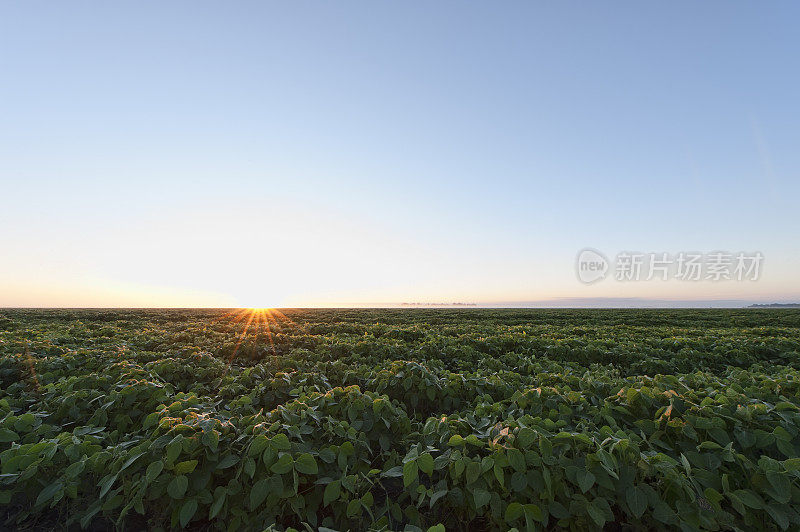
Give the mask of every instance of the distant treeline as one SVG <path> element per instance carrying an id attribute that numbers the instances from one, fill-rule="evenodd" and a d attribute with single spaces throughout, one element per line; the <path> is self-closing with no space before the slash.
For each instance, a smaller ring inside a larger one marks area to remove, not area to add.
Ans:
<path id="1" fill-rule="evenodd" d="M 750 305 L 750 308 L 800 308 L 800 303 L 772 303 L 768 304 L 756 304 Z"/>
<path id="2" fill-rule="evenodd" d="M 441 307 L 445 306 L 449 307 L 460 306 L 477 306 L 477 303 L 452 302 L 454 303 L 435 303 L 413 302 L 403 302 L 400 306 L 407 306 L 430 307 Z"/>

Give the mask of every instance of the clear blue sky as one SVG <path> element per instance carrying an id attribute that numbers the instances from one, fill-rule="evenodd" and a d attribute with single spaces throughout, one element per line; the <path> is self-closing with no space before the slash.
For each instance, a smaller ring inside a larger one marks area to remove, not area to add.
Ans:
<path id="1" fill-rule="evenodd" d="M 0 182 L 3 192 L 0 213 L 0 305 L 246 305 L 363 304 L 405 301 L 528 301 L 567 297 L 622 297 L 783 300 L 800 297 L 800 226 L 797 209 L 800 186 L 800 31 L 800 5 L 790 2 L 563 3 L 365 2 L 191 2 L 0 2 Z M 757 283 L 600 283 L 588 287 L 575 281 L 575 253 L 588 245 L 612 255 L 619 251 L 762 250 L 765 274 Z"/>

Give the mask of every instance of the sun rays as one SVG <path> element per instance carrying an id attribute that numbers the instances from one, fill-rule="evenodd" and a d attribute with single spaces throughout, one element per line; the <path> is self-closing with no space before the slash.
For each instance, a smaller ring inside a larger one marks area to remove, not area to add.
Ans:
<path id="1" fill-rule="evenodd" d="M 281 322 L 286 325 L 293 324 L 292 320 L 275 308 L 242 308 L 224 314 L 213 321 L 226 321 L 236 328 L 245 325 L 227 362 L 232 362 L 245 339 L 251 340 L 257 347 L 259 338 L 264 336 L 269 343 L 272 354 L 276 354 L 275 344 L 273 334 L 282 328 Z"/>

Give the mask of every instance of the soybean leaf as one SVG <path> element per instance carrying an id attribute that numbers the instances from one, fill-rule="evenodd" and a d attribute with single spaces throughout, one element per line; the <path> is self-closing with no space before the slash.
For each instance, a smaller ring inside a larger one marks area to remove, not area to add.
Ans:
<path id="1" fill-rule="evenodd" d="M 250 509 L 253 510 L 257 509 L 267 496 L 270 490 L 270 478 L 262 478 L 255 483 L 251 489 L 249 503 L 250 501 Z"/>
<path id="2" fill-rule="evenodd" d="M 335 480 L 327 485 L 324 491 L 323 498 L 323 504 L 326 506 L 339 498 L 341 491 L 341 480 Z"/>
<path id="3" fill-rule="evenodd" d="M 426 452 L 420 455 L 417 459 L 417 463 L 420 470 L 430 476 L 433 472 L 434 461 L 432 455 Z"/>
<path id="4" fill-rule="evenodd" d="M 180 521 L 181 527 L 185 527 L 190 521 L 196 512 L 198 504 L 196 499 L 192 498 L 185 502 L 181 508 L 180 513 Z"/>
<path id="5" fill-rule="evenodd" d="M 295 463 L 295 467 L 299 473 L 314 475 L 318 474 L 318 466 L 314 458 L 311 454 L 307 453 L 303 453 L 296 459 Z"/>
<path id="6" fill-rule="evenodd" d="M 644 513 L 647 508 L 647 496 L 641 489 L 635 486 L 630 486 L 626 491 L 626 501 L 632 513 L 636 518 L 640 518 Z"/>
<path id="7" fill-rule="evenodd" d="M 167 490 L 168 494 L 174 499 L 181 499 L 185 495 L 188 485 L 188 478 L 182 475 L 178 475 L 168 484 Z"/>

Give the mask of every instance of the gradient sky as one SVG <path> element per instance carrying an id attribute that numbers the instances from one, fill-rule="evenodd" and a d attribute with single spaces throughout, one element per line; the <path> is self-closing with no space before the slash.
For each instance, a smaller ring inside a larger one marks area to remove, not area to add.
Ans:
<path id="1" fill-rule="evenodd" d="M 405 301 L 513 302 L 576 298 L 744 299 L 758 302 L 800 299 L 798 194 L 800 190 L 800 4 L 789 2 L 554 3 L 376 2 L 70 2 L 0 2 L 0 306 L 273 306 L 390 304 Z M 577 281 L 573 264 L 578 251 L 588 245 L 612 256 L 619 251 L 760 251 L 765 255 L 762 279 L 751 283 L 601 282 L 587 287 Z"/>

